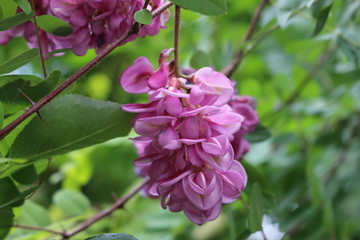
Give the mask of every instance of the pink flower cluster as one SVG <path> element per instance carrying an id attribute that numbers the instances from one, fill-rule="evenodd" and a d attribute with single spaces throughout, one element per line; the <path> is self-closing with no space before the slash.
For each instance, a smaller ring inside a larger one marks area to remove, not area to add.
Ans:
<path id="1" fill-rule="evenodd" d="M 145 0 L 35 0 L 36 6 L 36 15 L 41 15 L 46 14 L 55 16 L 69 23 L 73 28 L 73 33 L 68 36 L 64 37 L 55 36 L 44 31 L 40 30 L 40 36 L 44 50 L 47 53 L 57 49 L 67 48 L 71 48 L 76 55 L 81 56 L 85 54 L 88 49 L 94 48 L 98 52 L 117 39 L 127 34 L 135 20 L 133 17 L 136 11 L 140 10 L 144 4 Z M 20 36 L 24 36 L 30 48 L 38 47 L 37 46 L 34 24 L 30 21 L 7 31 L 0 32 L 0 44 L 5 44 L 13 37 Z M 165 23 L 168 21 L 169 15 L 166 10 L 164 13 L 154 19 L 152 23 L 141 28 L 137 35 L 141 37 L 156 35 L 160 29 L 165 27 Z M 153 11 L 163 4 L 164 0 L 152 0 L 146 9 Z M 128 41 L 134 40 L 136 36 L 128 38 Z"/>
<path id="2" fill-rule="evenodd" d="M 134 129 L 140 136 L 133 139 L 135 145 L 138 151 L 139 157 L 134 161 L 136 172 L 141 176 L 150 180 L 144 189 L 145 194 L 150 197 L 160 197 L 162 206 L 174 212 L 183 211 L 190 220 L 198 224 L 213 220 L 220 214 L 223 203 L 229 203 L 236 200 L 247 183 L 247 175 L 240 162 L 234 159 L 240 159 L 249 149 L 249 143 L 242 137 L 253 130 L 258 122 L 258 118 L 254 108 L 254 100 L 245 96 L 234 96 L 234 84 L 224 75 L 208 67 L 192 72 L 190 76 L 176 78 L 174 72 L 174 62 L 168 60 L 171 49 L 162 51 L 159 60 L 159 68 L 155 70 L 145 57 L 140 57 L 129 67 L 124 71 L 120 79 L 120 83 L 126 92 L 133 93 L 148 93 L 150 102 L 143 104 L 127 104 L 122 106 L 122 110 L 138 114 L 133 121 Z"/>

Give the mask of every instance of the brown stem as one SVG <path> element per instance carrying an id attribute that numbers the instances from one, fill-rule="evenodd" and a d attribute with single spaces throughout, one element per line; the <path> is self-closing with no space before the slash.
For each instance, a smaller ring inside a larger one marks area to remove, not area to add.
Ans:
<path id="1" fill-rule="evenodd" d="M 34 13 L 33 19 L 35 27 L 36 36 L 39 50 L 39 55 L 43 72 L 44 78 L 46 78 L 47 77 L 46 68 L 43 52 L 39 31 L 39 28 L 37 22 L 36 12 L 34 0 L 31 0 L 31 6 Z"/>
<path id="2" fill-rule="evenodd" d="M 16 119 L 0 131 L 0 140 L 7 136 L 10 132 L 31 115 L 39 110 L 63 91 L 69 86 L 92 68 L 109 54 L 117 47 L 125 41 L 129 37 L 134 34 L 138 32 L 140 28 L 138 23 L 134 23 L 130 31 L 125 35 L 112 43 L 106 48 L 98 55 L 87 64 L 76 72 L 71 76 L 64 82 L 59 86 L 32 106 L 23 114 Z M 173 4 L 168 2 L 161 6 L 153 12 L 153 17 L 156 17 L 172 5 Z"/>
<path id="3" fill-rule="evenodd" d="M 181 7 L 176 5 L 175 8 L 175 17 L 174 36 L 174 49 L 175 67 L 175 75 L 178 79 L 180 76 L 180 70 L 179 51 L 179 40 L 180 22 L 180 13 Z"/>
<path id="4" fill-rule="evenodd" d="M 138 192 L 148 183 L 148 181 L 144 181 L 144 182 L 135 188 L 130 192 L 127 194 L 122 198 L 118 200 L 110 207 L 100 212 L 91 218 L 86 221 L 80 226 L 74 230 L 66 233 L 62 233 L 63 239 L 67 239 L 82 231 L 86 229 L 96 222 L 100 220 L 109 215 L 117 209 L 122 208 L 123 208 L 124 204 Z"/>
<path id="5" fill-rule="evenodd" d="M 63 232 L 58 231 L 54 230 L 41 227 L 35 226 L 31 226 L 19 224 L 13 224 L 12 227 L 26 229 L 34 230 L 39 231 L 46 232 L 57 235 L 61 235 L 62 237 L 63 233 Z"/>
<path id="6" fill-rule="evenodd" d="M 255 29 L 260 18 L 260 16 L 269 0 L 262 0 L 255 12 L 255 13 L 251 21 L 250 25 L 246 34 L 243 40 L 242 41 L 242 45 L 247 42 L 251 40 L 252 36 L 254 35 Z M 230 78 L 240 64 L 244 56 L 244 50 L 242 47 L 235 56 L 232 62 L 221 71 L 226 75 L 226 76 Z"/>

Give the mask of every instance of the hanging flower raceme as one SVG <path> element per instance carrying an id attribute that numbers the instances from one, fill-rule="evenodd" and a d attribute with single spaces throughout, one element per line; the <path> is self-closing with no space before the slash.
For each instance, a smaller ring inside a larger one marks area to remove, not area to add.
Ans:
<path id="1" fill-rule="evenodd" d="M 253 130 L 258 121 L 257 115 L 253 107 L 254 102 L 250 97 L 240 96 L 234 96 L 234 85 L 226 76 L 208 67 L 192 72 L 191 76 L 176 78 L 174 68 L 174 62 L 168 60 L 171 49 L 162 51 L 159 60 L 159 68 L 155 70 L 149 61 L 144 57 L 139 58 L 123 72 L 119 82 L 126 92 L 133 93 L 148 93 L 150 102 L 142 104 L 127 104 L 122 106 L 122 110 L 138 114 L 133 121 L 134 129 L 140 136 L 133 139 L 135 145 L 138 151 L 139 157 L 134 161 L 136 172 L 141 176 L 149 180 L 143 191 L 147 196 L 161 198 L 162 207 L 174 212 L 183 211 L 190 220 L 198 224 L 213 220 L 220 214 L 222 204 L 235 201 L 247 184 L 247 174 L 238 160 L 248 151 L 249 145 L 242 137 Z"/>
<path id="2" fill-rule="evenodd" d="M 73 33 L 65 37 L 55 36 L 40 29 L 40 35 L 41 43 L 45 53 L 64 48 L 71 48 L 76 55 L 81 56 L 85 54 L 87 50 L 93 48 L 99 52 L 115 40 L 125 36 L 130 30 L 135 21 L 133 15 L 144 6 L 144 0 L 35 0 L 36 16 L 46 14 L 55 16 L 63 20 L 71 25 L 73 29 Z M 0 33 L 0 44 L 5 44 L 13 37 L 20 36 L 24 36 L 30 47 L 37 47 L 37 42 L 34 25 L 30 20 L 22 25 Z M 142 37 L 156 35 L 161 28 L 165 28 L 165 24 L 168 20 L 169 16 L 169 11 L 165 11 L 153 19 L 152 24 L 143 26 L 136 35 L 129 37 L 126 42 L 134 40 L 138 36 Z M 148 10 L 153 11 L 163 4 L 164 0 L 151 0 L 147 8 Z M 18 11 L 22 11 L 19 7 Z"/>

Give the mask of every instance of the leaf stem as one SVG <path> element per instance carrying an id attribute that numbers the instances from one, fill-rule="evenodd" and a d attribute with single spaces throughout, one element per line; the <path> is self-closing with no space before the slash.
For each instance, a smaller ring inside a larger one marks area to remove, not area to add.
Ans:
<path id="1" fill-rule="evenodd" d="M 242 41 L 242 45 L 247 42 L 250 41 L 254 34 L 255 30 L 255 29 L 260 18 L 261 14 L 265 8 L 266 5 L 268 4 L 269 0 L 262 0 L 255 12 L 247 32 L 243 40 Z M 226 76 L 230 78 L 240 64 L 244 57 L 244 50 L 242 47 L 237 53 L 234 58 L 232 62 L 222 70 L 222 73 L 226 75 Z"/>
<path id="2" fill-rule="evenodd" d="M 63 235 L 63 232 L 58 231 L 54 230 L 41 227 L 36 226 L 32 226 L 20 224 L 13 224 L 12 227 L 26 229 L 34 230 L 39 231 L 46 232 L 56 235 Z"/>
<path id="3" fill-rule="evenodd" d="M 123 208 L 125 203 L 130 199 L 144 187 L 148 182 L 149 181 L 145 181 L 142 183 L 127 194 L 123 197 L 115 202 L 111 207 L 100 212 L 91 218 L 84 222 L 84 223 L 74 230 L 69 232 L 63 233 L 62 232 L 63 239 L 67 239 L 84 230 L 91 226 L 93 224 L 114 212 L 116 209 Z"/>
<path id="4" fill-rule="evenodd" d="M 0 141 L 4 138 L 14 129 L 26 119 L 31 115 L 36 112 L 48 103 L 63 91 L 74 82 L 77 80 L 102 60 L 121 44 L 125 42 L 131 35 L 135 34 L 139 31 L 140 27 L 139 23 L 134 23 L 132 27 L 127 34 L 118 39 L 112 43 L 106 48 L 98 55 L 87 64 L 76 72 L 71 76 L 64 82 L 59 86 L 32 106 L 23 114 L 16 119 L 0 131 Z M 153 17 L 156 17 L 172 5 L 171 1 L 166 3 L 158 8 L 152 13 Z"/>
<path id="5" fill-rule="evenodd" d="M 175 66 L 175 75 L 178 79 L 179 78 L 181 74 L 180 71 L 179 50 L 179 41 L 180 23 L 180 13 L 181 7 L 177 5 L 175 5 L 175 17 L 174 36 L 174 48 Z"/>
<path id="6" fill-rule="evenodd" d="M 42 46 L 40 37 L 39 28 L 37 22 L 36 12 L 34 0 L 31 0 L 31 6 L 34 14 L 33 19 L 35 27 L 36 36 L 39 50 L 39 55 L 41 63 L 43 74 L 45 79 L 46 78 L 47 78 L 46 66 L 45 63 Z"/>

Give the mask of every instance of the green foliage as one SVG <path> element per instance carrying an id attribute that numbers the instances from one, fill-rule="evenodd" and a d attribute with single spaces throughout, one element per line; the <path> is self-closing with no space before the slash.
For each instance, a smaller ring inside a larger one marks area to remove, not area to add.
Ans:
<path id="1" fill-rule="evenodd" d="M 50 15 L 41 15 L 36 18 L 38 26 L 45 31 L 54 35 L 63 37 L 68 35 L 72 33 L 73 31 L 72 27 L 66 22 L 54 16 Z"/>
<path id="2" fill-rule="evenodd" d="M 263 142 L 271 137 L 271 133 L 269 129 L 264 126 L 260 124 L 258 125 L 257 125 L 255 130 L 249 134 L 245 136 L 246 140 L 247 140 L 251 143 Z"/>
<path id="3" fill-rule="evenodd" d="M 29 1 L 25 0 L 13 0 L 26 14 L 30 14 L 32 11 L 31 6 Z"/>
<path id="4" fill-rule="evenodd" d="M 38 56 L 38 49 L 34 48 L 36 49 L 31 49 L 13 58 L 1 65 L 0 66 L 0 74 L 3 74 L 11 72 L 28 63 Z"/>
<path id="5" fill-rule="evenodd" d="M 18 7 L 16 3 L 14 1 L 10 0 L 0 0 L 0 6 L 3 16 L 2 18 L 5 19 L 14 16 L 16 13 L 17 7 Z"/>
<path id="6" fill-rule="evenodd" d="M 0 104 L 0 130 L 2 128 L 4 119 L 4 112 L 3 107 L 1 101 Z"/>
<path id="7" fill-rule="evenodd" d="M 35 168 L 33 164 L 32 164 L 18 170 L 12 174 L 12 178 L 16 181 L 21 184 L 29 184 L 34 183 L 37 179 L 37 173 Z"/>
<path id="8" fill-rule="evenodd" d="M 89 238 L 84 239 L 86 240 L 135 240 L 137 239 L 132 236 L 127 234 L 121 233 L 106 233 L 108 234 L 103 234 L 94 236 Z"/>
<path id="9" fill-rule="evenodd" d="M 39 117 L 34 118 L 24 129 L 16 139 L 11 148 L 9 154 L 10 158 L 26 158 L 33 160 L 50 157 L 53 155 L 62 154 L 77 149 L 82 148 L 106 141 L 110 139 L 128 134 L 132 115 L 119 111 L 120 105 L 115 103 L 107 102 L 95 101 L 85 97 L 77 95 L 65 95 L 59 97 L 45 106 L 41 111 L 44 121 L 41 121 Z"/>
<path id="10" fill-rule="evenodd" d="M 138 11 L 134 14 L 134 18 L 136 21 L 137 22 L 141 24 L 147 24 L 145 25 L 151 24 L 152 20 L 152 15 L 150 11 L 146 9 L 143 9 Z"/>
<path id="11" fill-rule="evenodd" d="M 189 10 L 201 13 L 207 15 L 222 15 L 227 13 L 227 4 L 226 0 L 199 0 L 195 1 L 183 0 L 171 0 L 173 3 Z"/>
<path id="12" fill-rule="evenodd" d="M 258 231 L 262 229 L 263 208 L 263 201 L 260 186 L 257 182 L 252 185 L 250 200 L 249 223 L 249 228 L 252 233 Z"/>
<path id="13" fill-rule="evenodd" d="M 90 203 L 87 197 L 79 192 L 74 191 L 66 189 L 64 189 L 59 191 L 54 194 L 53 199 L 54 203 L 63 211 L 69 215 L 79 215 L 83 214 L 89 209 L 90 205 Z"/>
<path id="14" fill-rule="evenodd" d="M 6 209 L 0 209 L 0 219 L 1 217 L 0 226 L 0 239 L 4 239 L 6 235 L 7 235 L 11 228 L 13 224 L 13 214 L 11 209 Z"/>
<path id="15" fill-rule="evenodd" d="M 33 17 L 33 13 L 27 14 L 25 12 L 21 12 L 13 16 L 0 20 L 0 31 L 4 31 L 21 24 L 29 20 Z M 5 15 L 5 13 L 2 14 Z M 4 10 L 3 11 L 4 13 Z"/>

